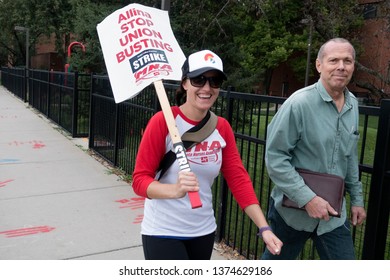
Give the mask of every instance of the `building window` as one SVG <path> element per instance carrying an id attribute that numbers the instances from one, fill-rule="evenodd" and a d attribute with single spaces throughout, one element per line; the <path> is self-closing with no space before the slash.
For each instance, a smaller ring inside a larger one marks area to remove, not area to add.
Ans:
<path id="1" fill-rule="evenodd" d="M 363 15 L 364 19 L 372 19 L 377 17 L 377 7 L 376 5 L 368 4 L 369 5 L 365 5 L 363 9 Z"/>

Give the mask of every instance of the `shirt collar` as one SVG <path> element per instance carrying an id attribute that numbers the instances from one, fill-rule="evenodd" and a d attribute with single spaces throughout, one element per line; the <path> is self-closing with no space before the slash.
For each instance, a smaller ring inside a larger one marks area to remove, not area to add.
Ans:
<path id="1" fill-rule="evenodd" d="M 318 80 L 318 81 L 316 84 L 316 88 L 324 102 L 332 102 L 333 100 L 332 98 L 326 90 L 321 81 L 322 80 Z M 345 104 L 345 108 L 349 109 L 352 108 L 352 104 L 349 90 L 346 87 L 344 91 Z"/>

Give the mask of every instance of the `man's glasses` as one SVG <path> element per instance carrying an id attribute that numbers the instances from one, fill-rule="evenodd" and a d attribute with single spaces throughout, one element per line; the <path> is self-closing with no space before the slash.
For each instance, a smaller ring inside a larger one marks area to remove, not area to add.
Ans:
<path id="1" fill-rule="evenodd" d="M 211 88 L 220 88 L 223 82 L 223 78 L 219 76 L 206 77 L 202 75 L 192 78 L 189 78 L 192 86 L 197 87 L 203 87 L 206 83 L 208 81 Z"/>

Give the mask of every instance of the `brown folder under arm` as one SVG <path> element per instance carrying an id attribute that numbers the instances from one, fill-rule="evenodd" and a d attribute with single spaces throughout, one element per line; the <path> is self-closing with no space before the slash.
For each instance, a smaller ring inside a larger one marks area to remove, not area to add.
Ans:
<path id="1" fill-rule="evenodd" d="M 342 209 L 343 198 L 344 194 L 344 180 L 342 177 L 335 175 L 322 173 L 301 169 L 297 169 L 297 171 L 301 176 L 308 187 L 318 196 L 328 201 L 331 206 L 337 211 L 338 215 L 329 214 L 332 216 L 340 217 Z M 300 209 L 305 211 L 305 207 L 299 208 L 297 203 L 291 200 L 284 194 L 282 205 L 286 207 Z"/>

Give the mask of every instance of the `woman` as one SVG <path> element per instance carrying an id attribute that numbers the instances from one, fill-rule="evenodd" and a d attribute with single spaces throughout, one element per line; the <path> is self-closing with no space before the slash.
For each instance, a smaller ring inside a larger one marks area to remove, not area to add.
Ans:
<path id="1" fill-rule="evenodd" d="M 212 252 L 216 227 L 212 202 L 212 183 L 221 171 L 239 205 L 259 228 L 259 234 L 267 245 L 268 250 L 274 254 L 280 254 L 282 242 L 274 235 L 267 222 L 260 207 L 249 176 L 242 163 L 237 148 L 232 128 L 225 118 L 219 117 L 215 128 L 207 138 L 185 152 L 190 163 L 191 172 L 179 172 L 179 166 L 177 162 L 171 164 L 163 175 L 159 170 L 161 162 L 165 154 L 172 150 L 172 142 L 162 112 L 158 112 L 149 122 L 145 130 L 138 152 L 133 178 L 133 189 L 138 195 L 146 197 L 143 222 L 141 228 L 143 246 L 145 259 L 210 259 Z M 189 55 L 182 68 L 183 73 L 181 85 L 178 91 L 178 99 L 185 96 L 185 101 L 182 105 L 171 107 L 180 135 L 197 125 L 205 118 L 218 96 L 221 84 L 226 79 L 221 59 L 214 53 L 208 50 L 204 50 Z M 203 206 L 192 210 L 187 192 L 199 192 Z"/>

